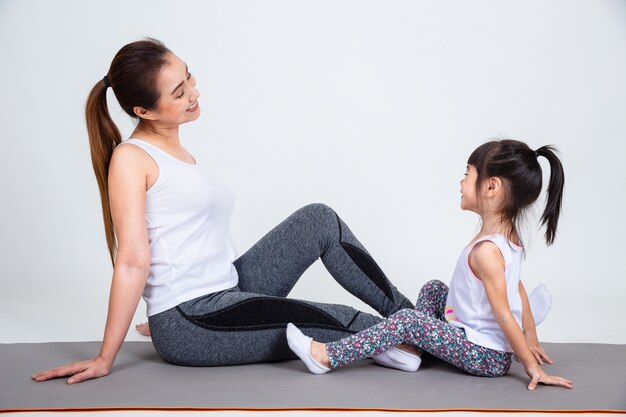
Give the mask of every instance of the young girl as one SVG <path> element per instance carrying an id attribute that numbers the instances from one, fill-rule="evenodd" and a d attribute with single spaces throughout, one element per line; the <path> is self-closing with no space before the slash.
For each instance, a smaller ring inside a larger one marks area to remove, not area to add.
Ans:
<path id="1" fill-rule="evenodd" d="M 461 182 L 461 209 L 476 212 L 481 217 L 481 229 L 460 255 L 449 288 L 441 281 L 430 281 L 421 289 L 415 309 L 403 309 L 377 325 L 341 340 L 325 344 L 315 342 L 290 323 L 287 329 L 287 336 L 290 347 L 305 363 L 312 373 L 321 374 L 340 366 L 378 354 L 400 344 L 413 345 L 473 375 L 494 377 L 505 375 L 509 370 L 513 353 L 518 357 L 531 380 L 527 388 L 532 390 L 540 383 L 572 388 L 571 380 L 546 374 L 541 367 L 544 361 L 553 362 L 539 344 L 526 292 L 520 280 L 520 269 L 524 251 L 519 234 L 519 221 L 525 212 L 539 197 L 542 186 L 542 171 L 537 159 L 540 155 L 549 161 L 551 172 L 547 193 L 547 203 L 540 222 L 547 227 L 545 236 L 548 245 L 552 244 L 555 238 L 561 207 L 564 179 L 563 168 L 552 147 L 544 146 L 535 151 L 522 142 L 511 140 L 486 142 L 469 156 L 465 177 Z"/>

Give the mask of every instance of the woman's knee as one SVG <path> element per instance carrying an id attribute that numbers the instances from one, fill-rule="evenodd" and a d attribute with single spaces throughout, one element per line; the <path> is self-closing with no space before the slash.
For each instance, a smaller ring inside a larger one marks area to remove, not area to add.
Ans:
<path id="1" fill-rule="evenodd" d="M 312 203 L 301 208 L 293 214 L 297 222 L 301 222 L 304 229 L 309 231 L 323 242 L 329 243 L 335 241 L 341 234 L 342 229 L 339 218 L 335 211 L 330 207 L 321 203 Z"/>
<path id="2" fill-rule="evenodd" d="M 311 203 L 299 209 L 296 213 L 307 216 L 308 217 L 325 219 L 332 219 L 336 221 L 337 214 L 332 208 L 322 203 Z"/>

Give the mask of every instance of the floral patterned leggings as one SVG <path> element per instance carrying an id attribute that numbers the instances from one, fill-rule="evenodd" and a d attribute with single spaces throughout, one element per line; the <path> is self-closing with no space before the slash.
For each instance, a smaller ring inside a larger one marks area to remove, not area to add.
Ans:
<path id="1" fill-rule="evenodd" d="M 409 344 L 429 353 L 473 375 L 492 377 L 506 375 L 511 365 L 512 354 L 483 347 L 468 341 L 463 329 L 452 326 L 445 321 L 444 312 L 449 288 L 441 281 L 433 280 L 424 285 L 420 292 L 415 309 L 403 309 L 389 316 L 387 320 L 351 336 L 325 345 L 332 369 L 333 368 L 376 355 L 398 344 Z"/>

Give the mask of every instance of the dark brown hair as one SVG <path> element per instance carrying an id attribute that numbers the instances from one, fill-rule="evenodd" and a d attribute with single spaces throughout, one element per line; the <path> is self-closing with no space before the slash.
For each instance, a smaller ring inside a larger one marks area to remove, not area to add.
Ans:
<path id="1" fill-rule="evenodd" d="M 103 80 L 99 80 L 92 89 L 88 97 L 86 105 L 86 121 L 90 146 L 92 163 L 99 188 L 107 243 L 113 265 L 117 250 L 117 245 L 110 208 L 108 184 L 108 170 L 113 151 L 121 141 L 121 135 L 109 113 L 107 103 L 106 90 L 110 85 L 121 107 L 129 116 L 136 118 L 133 108 L 137 106 L 150 110 L 156 108 L 160 95 L 156 85 L 156 77 L 163 66 L 167 63 L 166 54 L 170 52 L 163 43 L 154 39 L 149 38 L 128 44 L 121 48 L 115 56 L 106 75 L 107 85 Z"/>
<path id="2" fill-rule="evenodd" d="M 504 140 L 487 142 L 476 149 L 469 157 L 468 164 L 476 168 L 478 175 L 476 183 L 477 192 L 480 196 L 480 186 L 487 178 L 498 177 L 502 179 L 505 187 L 505 203 L 501 212 L 502 220 L 511 222 L 514 230 L 509 230 L 508 237 L 519 230 L 519 223 L 526 209 L 534 203 L 540 195 L 542 187 L 542 170 L 538 160 L 539 155 L 545 157 L 550 165 L 550 178 L 547 190 L 547 199 L 546 206 L 541 217 L 541 226 L 546 225 L 545 239 L 548 245 L 552 244 L 556 236 L 557 227 L 561 209 L 564 184 L 564 173 L 562 165 L 552 146 L 543 146 L 535 151 L 528 147 L 525 143 L 515 140 L 506 139 Z"/>

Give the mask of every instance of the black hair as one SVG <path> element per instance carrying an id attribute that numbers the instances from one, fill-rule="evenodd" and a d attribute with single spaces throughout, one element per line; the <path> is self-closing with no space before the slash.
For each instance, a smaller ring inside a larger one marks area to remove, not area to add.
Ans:
<path id="1" fill-rule="evenodd" d="M 547 199 L 546 206 L 541 217 L 541 226 L 546 225 L 545 239 L 548 245 L 554 242 L 561 210 L 564 182 L 564 173 L 562 165 L 553 146 L 543 146 L 535 151 L 529 148 L 527 144 L 516 140 L 507 139 L 496 141 L 490 141 L 478 147 L 469 157 L 468 164 L 473 166 L 477 169 L 476 193 L 480 196 L 480 186 L 487 178 L 498 177 L 502 179 L 505 189 L 505 204 L 501 211 L 502 220 L 511 222 L 513 229 L 508 231 L 508 238 L 519 229 L 519 223 L 526 209 L 532 205 L 540 195 L 542 187 L 542 170 L 538 160 L 538 156 L 543 156 L 548 160 L 551 172 L 547 192 Z"/>

